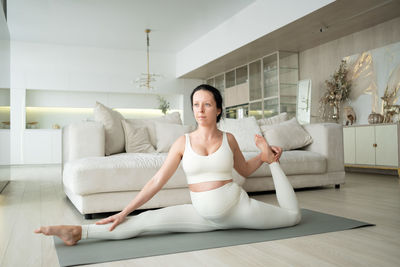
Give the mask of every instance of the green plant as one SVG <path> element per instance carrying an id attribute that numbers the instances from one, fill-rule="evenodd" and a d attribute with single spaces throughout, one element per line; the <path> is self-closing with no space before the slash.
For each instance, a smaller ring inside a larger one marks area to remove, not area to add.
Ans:
<path id="1" fill-rule="evenodd" d="M 160 108 L 163 114 L 166 114 L 168 110 L 170 107 L 170 103 L 163 97 L 159 95 L 158 96 L 159 106 L 159 110 Z"/>

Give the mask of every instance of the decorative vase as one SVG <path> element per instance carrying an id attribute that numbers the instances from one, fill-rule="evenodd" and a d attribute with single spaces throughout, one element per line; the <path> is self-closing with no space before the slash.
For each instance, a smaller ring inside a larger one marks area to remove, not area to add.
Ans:
<path id="1" fill-rule="evenodd" d="M 375 124 L 382 123 L 384 118 L 381 114 L 373 112 L 368 116 L 368 123 L 371 124 Z"/>

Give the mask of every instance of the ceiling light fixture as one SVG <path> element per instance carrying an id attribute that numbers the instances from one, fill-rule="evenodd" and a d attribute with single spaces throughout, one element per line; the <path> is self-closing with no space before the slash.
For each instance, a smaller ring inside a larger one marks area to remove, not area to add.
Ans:
<path id="1" fill-rule="evenodd" d="M 162 75 L 153 73 L 150 73 L 149 68 L 149 48 L 150 44 L 149 39 L 149 34 L 151 31 L 150 29 L 146 29 L 145 31 L 147 38 L 147 73 L 141 73 L 141 75 L 137 78 L 135 82 L 137 83 L 140 88 L 147 88 L 148 90 L 153 89 L 154 89 L 153 83 L 157 81 L 157 78 L 162 77 L 164 77 Z"/>

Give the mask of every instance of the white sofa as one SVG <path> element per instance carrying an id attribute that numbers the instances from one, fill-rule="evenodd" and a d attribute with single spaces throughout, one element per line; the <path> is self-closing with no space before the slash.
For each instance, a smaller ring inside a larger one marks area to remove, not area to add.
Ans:
<path id="1" fill-rule="evenodd" d="M 63 128 L 63 170 L 62 174 L 64 191 L 73 204 L 86 219 L 92 218 L 92 214 L 106 212 L 120 211 L 136 196 L 145 184 L 159 169 L 166 157 L 167 153 L 123 153 L 105 156 L 105 134 L 103 125 L 98 122 L 81 122 L 72 124 Z M 313 143 L 299 150 L 284 151 L 281 157 L 281 166 L 291 182 L 294 188 L 299 188 L 334 185 L 338 189 L 345 181 L 342 127 L 341 125 L 330 123 L 304 125 L 304 129 L 313 137 Z M 155 208 L 187 203 L 191 203 L 190 196 L 183 170 L 180 165 L 175 173 L 161 191 L 140 208 L 142 209 Z M 248 192 L 266 191 L 274 189 L 268 164 L 264 164 L 246 179 L 234 172 L 234 179 Z M 243 152 L 246 159 L 256 156 L 258 152 Z"/>

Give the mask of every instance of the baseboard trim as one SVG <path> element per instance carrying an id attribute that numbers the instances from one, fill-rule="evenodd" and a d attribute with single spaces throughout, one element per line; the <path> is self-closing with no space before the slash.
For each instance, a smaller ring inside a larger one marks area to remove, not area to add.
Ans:
<path id="1" fill-rule="evenodd" d="M 373 166 L 367 166 L 349 165 L 345 165 L 345 171 L 348 172 L 368 173 L 381 174 L 388 175 L 399 176 L 399 174 L 398 169 L 393 167 Z"/>

